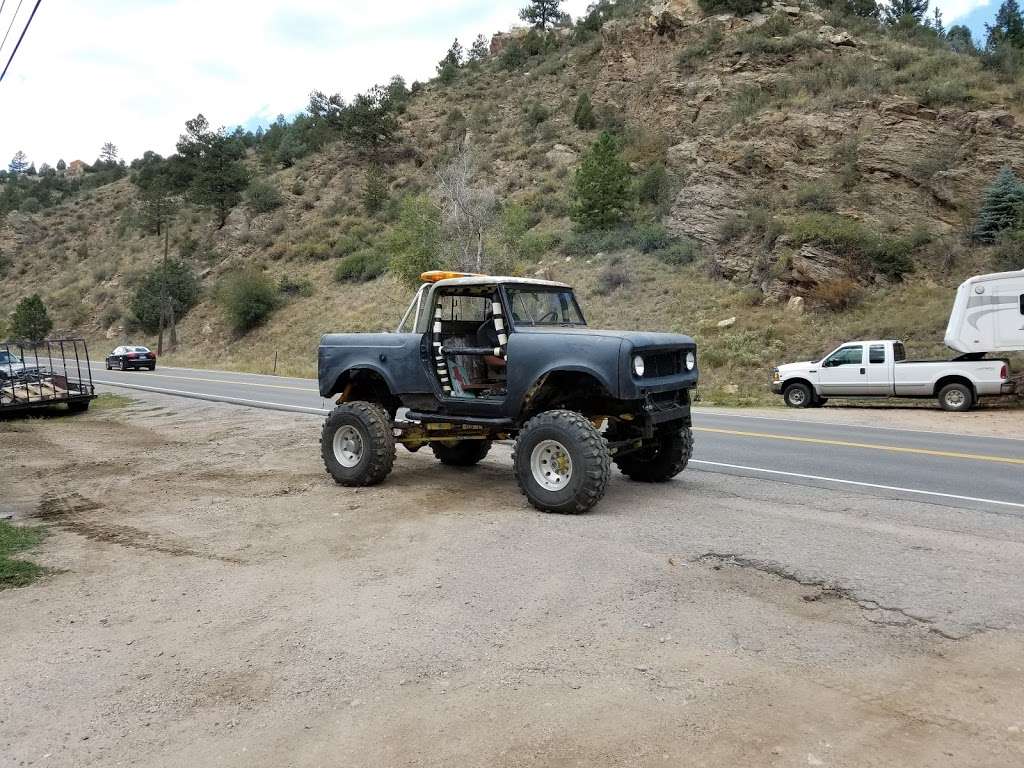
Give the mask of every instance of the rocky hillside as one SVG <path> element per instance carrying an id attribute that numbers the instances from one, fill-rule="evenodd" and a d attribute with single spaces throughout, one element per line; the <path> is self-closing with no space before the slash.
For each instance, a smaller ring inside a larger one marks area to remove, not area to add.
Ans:
<path id="1" fill-rule="evenodd" d="M 478 174 L 504 204 L 528 213 L 513 269 L 552 276 L 578 284 L 592 324 L 688 331 L 702 344 L 707 399 L 763 398 L 768 367 L 786 357 L 806 357 L 850 336 L 906 336 L 917 354 L 938 354 L 954 286 L 965 276 L 993 267 L 993 249 L 973 246 L 968 237 L 983 191 L 1004 165 L 1024 172 L 1024 132 L 1019 127 L 1024 89 L 929 35 L 896 36 L 870 20 L 840 16 L 810 5 L 776 5 L 746 17 L 707 16 L 687 0 L 674 0 L 610 21 L 590 36 L 559 33 L 558 44 L 513 68 L 503 64 L 502 53 L 522 32 L 495 35 L 488 59 L 445 83 L 435 80 L 415 90 L 400 123 L 400 144 L 387 153 L 386 172 L 390 200 L 435 188 L 439 166 L 461 146 L 471 146 L 482 161 Z M 264 214 L 240 204 L 222 227 L 205 209 L 183 203 L 171 228 L 171 250 L 191 262 L 202 279 L 203 299 L 182 321 L 175 361 L 269 371 L 276 353 L 279 372 L 312 373 L 317 336 L 327 330 L 375 330 L 396 325 L 410 291 L 386 273 L 365 283 L 336 280 L 337 265 L 354 254 L 382 249 L 395 220 L 395 204 L 371 216 L 362 205 L 369 161 L 341 139 L 283 170 L 250 157 L 251 170 L 279 188 L 283 204 Z M 0 224 L 0 308 L 39 291 L 60 328 L 81 332 L 102 346 L 142 338 L 128 311 L 130 293 L 163 254 L 163 240 L 136 227 L 137 189 L 125 178 L 36 214 L 11 213 Z M 661 258 L 633 237 L 582 238 L 573 234 L 569 215 L 574 169 L 602 130 L 614 131 L 638 180 L 665 170 L 665 193 L 653 197 L 638 215 L 700 245 L 695 258 Z M 215 298 L 221 280 L 247 266 L 267 271 L 282 288 L 282 303 L 265 324 L 240 337 L 229 330 Z M 590 95 L 597 124 L 581 130 L 573 117 L 582 93 Z"/>

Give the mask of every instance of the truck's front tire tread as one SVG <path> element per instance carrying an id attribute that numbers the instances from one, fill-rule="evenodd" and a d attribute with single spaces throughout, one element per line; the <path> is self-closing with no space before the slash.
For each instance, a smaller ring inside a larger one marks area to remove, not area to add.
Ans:
<path id="1" fill-rule="evenodd" d="M 328 472 L 338 484 L 348 487 L 365 487 L 381 483 L 392 471 L 396 455 L 396 447 L 392 423 L 383 408 L 373 403 L 358 401 L 338 405 L 327 417 L 321 435 L 321 454 Z M 344 467 L 336 458 L 334 452 L 334 435 L 342 426 L 352 426 L 358 431 L 363 443 L 363 452 L 359 463 L 353 467 Z"/>
<path id="2" fill-rule="evenodd" d="M 627 454 L 613 459 L 620 471 L 632 480 L 639 482 L 654 483 L 667 482 L 685 470 L 692 455 L 694 442 L 692 428 L 687 427 L 658 435 L 646 446 L 638 452 Z"/>
<path id="3" fill-rule="evenodd" d="M 790 407 L 795 408 L 806 408 L 811 406 L 814 396 L 814 394 L 808 385 L 799 382 L 787 386 L 783 394 L 785 404 Z"/>
<path id="4" fill-rule="evenodd" d="M 605 495 L 610 476 L 611 457 L 607 442 L 588 419 L 576 412 L 565 410 L 554 410 L 541 413 L 528 421 L 519 433 L 513 453 L 513 464 L 518 485 L 533 507 L 541 511 L 563 514 L 581 514 L 593 508 Z M 556 440 L 566 449 L 572 460 L 572 475 L 566 488 L 558 491 L 549 491 L 538 484 L 533 475 L 531 459 L 534 448 L 543 440 Z"/>
<path id="5" fill-rule="evenodd" d="M 470 467 L 476 465 L 486 457 L 491 447 L 491 440 L 461 440 L 451 445 L 439 442 L 431 442 L 430 447 L 435 457 L 444 465 L 460 467 Z"/>

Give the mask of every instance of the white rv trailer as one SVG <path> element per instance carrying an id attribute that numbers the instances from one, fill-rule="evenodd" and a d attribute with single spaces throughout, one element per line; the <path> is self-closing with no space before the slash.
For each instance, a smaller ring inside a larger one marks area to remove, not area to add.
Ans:
<path id="1" fill-rule="evenodd" d="M 1024 270 L 971 277 L 959 286 L 945 336 L 945 345 L 959 353 L 979 356 L 988 353 L 1006 353 L 1024 350 Z"/>

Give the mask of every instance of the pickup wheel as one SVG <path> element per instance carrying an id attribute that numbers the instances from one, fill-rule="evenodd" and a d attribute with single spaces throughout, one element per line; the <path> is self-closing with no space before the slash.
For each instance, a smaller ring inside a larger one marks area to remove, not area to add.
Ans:
<path id="1" fill-rule="evenodd" d="M 952 383 L 943 387 L 938 394 L 938 402 L 941 408 L 946 411 L 963 412 L 971 410 L 975 403 L 974 393 L 970 387 L 962 383 Z"/>
<path id="2" fill-rule="evenodd" d="M 790 407 L 795 408 L 805 408 L 810 407 L 813 401 L 813 394 L 810 388 L 805 384 L 798 382 L 787 386 L 783 394 L 785 404 Z"/>
<path id="3" fill-rule="evenodd" d="M 639 482 L 656 483 L 667 482 L 685 470 L 692 455 L 693 447 L 692 428 L 686 427 L 658 434 L 651 440 L 644 441 L 644 446 L 639 450 L 613 459 L 620 471 L 632 480 Z"/>
<path id="4" fill-rule="evenodd" d="M 513 454 L 514 469 L 520 489 L 534 507 L 542 511 L 564 514 L 579 514 L 587 511 L 597 504 L 605 494 L 610 475 L 610 452 L 606 441 L 589 420 L 577 413 L 565 410 L 552 410 L 539 414 L 525 424 L 519 434 Z"/>
<path id="5" fill-rule="evenodd" d="M 486 457 L 491 447 L 491 440 L 460 440 L 451 445 L 440 442 L 431 442 L 430 446 L 435 456 L 441 463 L 449 466 L 466 467 L 474 466 Z"/>
<path id="6" fill-rule="evenodd" d="M 337 406 L 327 418 L 323 427 L 321 439 L 321 452 L 327 471 L 338 484 L 349 487 L 371 486 L 382 482 L 392 470 L 396 453 L 393 427 L 385 411 L 377 405 L 365 402 L 351 402 Z"/>

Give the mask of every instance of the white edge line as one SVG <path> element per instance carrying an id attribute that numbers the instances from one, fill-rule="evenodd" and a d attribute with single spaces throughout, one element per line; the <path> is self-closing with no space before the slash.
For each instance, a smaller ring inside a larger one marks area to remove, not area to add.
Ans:
<path id="1" fill-rule="evenodd" d="M 95 383 L 110 386 L 184 397 L 188 398 L 246 406 L 252 406 L 266 409 L 293 412 L 307 413 L 320 415 L 330 413 L 330 410 L 303 406 L 295 406 L 271 402 L 246 399 L 228 396 L 222 396 L 138 385 L 121 383 L 94 379 Z"/>
<path id="2" fill-rule="evenodd" d="M 890 491 L 965 501 L 977 502 L 1024 509 L 1024 504 L 983 498 L 929 491 L 862 482 L 815 475 L 781 471 L 726 463 L 692 459 L 690 463 L 718 467 L 769 474 L 773 475 L 841 484 Z"/>

